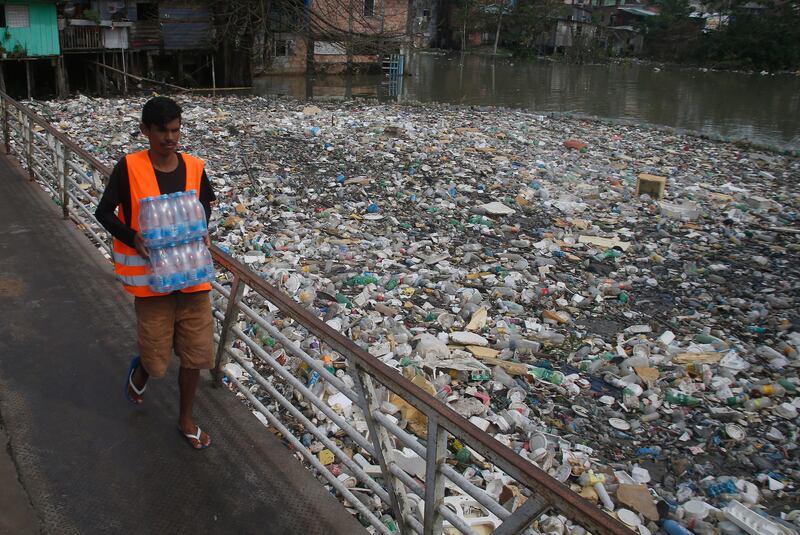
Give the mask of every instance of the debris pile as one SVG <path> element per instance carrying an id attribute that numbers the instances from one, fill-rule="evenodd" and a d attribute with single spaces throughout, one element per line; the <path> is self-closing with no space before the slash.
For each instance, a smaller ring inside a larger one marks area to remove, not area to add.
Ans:
<path id="1" fill-rule="evenodd" d="M 799 527 L 800 450 L 797 446 L 800 400 L 800 328 L 797 311 L 800 239 L 797 159 L 692 137 L 600 122 L 547 118 L 522 111 L 433 105 L 407 106 L 354 102 L 308 106 L 293 100 L 260 97 L 211 99 L 199 97 L 184 101 L 182 148 L 204 159 L 219 199 L 211 223 L 212 240 L 367 350 L 516 452 L 644 535 L 662 529 L 669 533 L 790 533 Z M 146 148 L 137 126 L 143 98 L 96 100 L 84 97 L 70 101 L 32 103 L 38 112 L 110 166 L 125 153 Z M 367 430 L 359 409 L 307 365 L 287 354 L 275 338 L 251 321 L 243 329 L 358 429 Z M 519 504 L 520 490 L 467 446 L 451 439 L 452 466 L 504 503 Z M 283 333 L 347 383 L 344 358 L 251 295 L 250 302 Z M 275 379 L 275 386 L 304 403 L 304 411 L 367 471 L 377 464 L 323 413 L 303 400 L 288 383 Z M 381 409 L 411 433 L 424 438 L 427 429 L 422 415 L 398 397 L 384 394 Z M 295 428 L 322 463 L 353 487 L 355 479 L 327 447 L 298 423 Z M 424 481 L 424 461 L 399 443 L 394 457 L 412 477 Z M 561 516 L 541 517 L 537 530 L 550 533 L 579 533 Z M 447 502 L 468 516 L 466 499 L 451 489 Z M 475 525 L 490 530 L 499 519 L 484 511 Z M 232 362 L 227 370 L 249 381 L 242 367 Z M 252 392 L 268 401 L 269 396 L 253 381 Z M 241 344 L 243 358 L 252 359 L 252 352 Z"/>

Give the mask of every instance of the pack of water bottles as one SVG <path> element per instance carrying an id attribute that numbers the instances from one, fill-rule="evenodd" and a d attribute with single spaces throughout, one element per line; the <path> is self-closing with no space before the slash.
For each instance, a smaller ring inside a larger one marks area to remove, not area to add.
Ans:
<path id="1" fill-rule="evenodd" d="M 177 243 L 172 243 L 167 246 L 150 250 L 151 275 L 150 286 L 153 291 L 160 293 L 167 293 L 214 280 L 214 270 L 212 258 L 209 251 L 201 237 L 196 237 Z"/>
<path id="2" fill-rule="evenodd" d="M 207 232 L 205 210 L 197 198 L 196 193 L 192 190 L 142 199 L 139 212 L 139 228 L 149 252 L 152 275 L 149 284 L 152 290 L 159 293 L 167 293 L 213 280 L 214 276 L 213 260 L 203 240 Z"/>
<path id="3" fill-rule="evenodd" d="M 139 228 L 148 249 L 167 247 L 171 244 L 206 235 L 207 231 L 205 211 L 194 190 L 190 190 L 154 197 L 148 197 L 141 200 L 139 211 Z"/>

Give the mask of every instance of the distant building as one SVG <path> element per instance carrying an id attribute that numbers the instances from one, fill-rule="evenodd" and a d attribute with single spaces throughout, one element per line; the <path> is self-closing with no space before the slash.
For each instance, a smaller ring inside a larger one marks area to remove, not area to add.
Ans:
<path id="1" fill-rule="evenodd" d="M 73 89 L 104 93 L 112 82 L 119 89 L 126 87 L 122 72 L 170 82 L 176 85 L 192 85 L 209 79 L 212 61 L 214 31 L 211 12 L 204 1 L 182 1 L 71 0 L 58 3 L 60 41 L 66 64 L 69 84 Z"/>
<path id="2" fill-rule="evenodd" d="M 12 3 L 0 3 L 0 89 L 30 98 L 40 94 L 64 93 L 59 90 L 63 76 L 63 65 L 61 60 L 55 2 L 31 0 L 19 0 Z"/>
<path id="3" fill-rule="evenodd" d="M 312 69 L 316 72 L 336 73 L 351 70 L 379 69 L 385 55 L 398 52 L 409 45 L 409 0 L 358 0 L 344 3 L 340 0 L 315 0 L 306 7 L 309 12 L 304 20 L 295 13 L 289 14 L 275 13 L 271 25 L 272 47 L 267 46 L 272 55 L 259 70 L 266 74 L 300 74 Z M 428 29 L 421 18 L 417 23 L 421 29 L 420 39 L 424 40 Z"/>

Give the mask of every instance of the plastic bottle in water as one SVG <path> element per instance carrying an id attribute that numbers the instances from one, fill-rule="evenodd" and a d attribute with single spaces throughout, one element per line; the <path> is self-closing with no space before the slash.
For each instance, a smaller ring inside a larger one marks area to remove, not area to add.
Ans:
<path id="1" fill-rule="evenodd" d="M 769 398 L 763 397 L 761 398 L 751 399 L 745 402 L 744 405 L 745 410 L 753 412 L 756 411 L 771 407 L 775 403 Z"/>
<path id="2" fill-rule="evenodd" d="M 509 337 L 500 339 L 497 342 L 497 346 L 501 348 L 507 348 L 517 352 L 519 355 L 524 355 L 538 352 L 541 347 L 541 343 L 534 341 L 525 339 L 518 335 L 513 335 Z"/>
<path id="3" fill-rule="evenodd" d="M 147 247 L 154 247 L 159 243 L 161 236 L 160 223 L 153 197 L 146 197 L 140 201 L 138 220 L 139 230 L 144 240 Z"/>
<path id="4" fill-rule="evenodd" d="M 706 494 L 710 497 L 716 497 L 725 494 L 736 494 L 740 492 L 736 486 L 735 481 L 728 479 L 707 485 L 705 489 Z"/>
<path id="5" fill-rule="evenodd" d="M 702 402 L 701 399 L 690 396 L 686 394 L 675 389 L 670 389 L 666 391 L 665 400 L 670 403 L 683 406 L 697 406 Z"/>
<path id="6" fill-rule="evenodd" d="M 782 385 L 778 384 L 765 384 L 763 385 L 756 385 L 750 388 L 750 393 L 752 397 L 761 396 L 780 397 L 786 395 L 786 389 Z"/>
<path id="7" fill-rule="evenodd" d="M 160 293 L 167 293 L 173 290 L 169 261 L 167 250 L 163 249 L 154 249 L 150 251 L 151 276 L 149 285 L 153 291 Z"/>
<path id="8" fill-rule="evenodd" d="M 561 385 L 565 378 L 564 374 L 560 372 L 534 366 L 528 366 L 528 372 L 529 374 L 543 381 L 556 385 Z"/>
<path id="9" fill-rule="evenodd" d="M 169 197 L 175 213 L 175 217 L 176 239 L 185 239 L 189 237 L 189 230 L 190 216 L 187 209 L 187 196 L 186 192 L 176 192 Z"/>

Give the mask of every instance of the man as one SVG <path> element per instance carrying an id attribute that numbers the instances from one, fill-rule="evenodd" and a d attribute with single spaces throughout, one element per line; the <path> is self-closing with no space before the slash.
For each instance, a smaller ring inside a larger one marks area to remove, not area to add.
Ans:
<path id="1" fill-rule="evenodd" d="M 96 218 L 114 237 L 114 260 L 117 277 L 127 291 L 135 296 L 139 355 L 131 361 L 126 383 L 126 395 L 133 404 L 142 404 L 148 378 L 164 376 L 173 350 L 180 360 L 179 382 L 180 400 L 179 428 L 195 450 L 210 446 L 211 438 L 193 422 L 192 409 L 201 369 L 210 369 L 214 366 L 213 343 L 213 322 L 209 293 L 211 286 L 205 283 L 166 294 L 155 293 L 148 285 L 149 266 L 148 255 L 138 224 L 139 204 L 142 198 L 195 189 L 209 219 L 215 197 L 204 169 L 204 161 L 177 151 L 181 125 L 181 107 L 168 97 L 154 97 L 143 106 L 140 130 L 149 140 L 150 149 L 125 156 L 115 166 L 95 214 Z M 206 245 L 211 244 L 206 236 Z"/>

